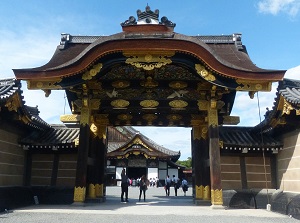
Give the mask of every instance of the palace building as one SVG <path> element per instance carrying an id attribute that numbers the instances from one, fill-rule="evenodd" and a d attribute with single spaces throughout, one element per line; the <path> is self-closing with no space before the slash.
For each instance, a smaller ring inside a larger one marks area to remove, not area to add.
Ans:
<path id="1" fill-rule="evenodd" d="M 126 167 L 129 177 L 135 178 L 142 174 L 163 180 L 167 174 L 180 176 L 182 168 L 175 163 L 180 158 L 180 152 L 161 146 L 135 130 L 132 126 L 158 126 L 191 127 L 192 184 L 194 201 L 209 201 L 214 206 L 229 205 L 230 195 L 229 191 L 257 191 L 268 189 L 296 192 L 300 191 L 297 156 L 298 119 L 299 103 L 299 81 L 284 79 L 285 70 L 271 70 L 259 68 L 252 62 L 242 41 L 241 34 L 206 36 L 189 36 L 174 32 L 176 24 L 164 16 L 160 19 L 158 10 L 152 11 L 148 5 L 144 11 L 138 10 L 137 17 L 131 16 L 121 24 L 122 32 L 106 36 L 82 36 L 63 34 L 54 54 L 48 63 L 40 67 L 25 69 L 13 69 L 16 79 L 2 80 L 0 84 L 1 144 L 0 150 L 6 157 L 1 156 L 1 186 L 66 186 L 72 189 L 74 202 L 82 203 L 89 199 L 105 199 L 105 186 L 118 182 L 121 169 Z M 238 127 L 239 117 L 230 115 L 238 91 L 248 92 L 250 99 L 258 92 L 270 91 L 273 82 L 279 82 L 274 106 L 266 115 L 264 121 L 253 127 Z M 20 84 L 21 80 L 26 81 L 29 89 L 39 89 L 44 91 L 46 97 L 51 97 L 51 91 L 65 90 L 72 114 L 61 116 L 62 125 L 50 125 L 39 118 L 37 109 L 25 105 Z"/>

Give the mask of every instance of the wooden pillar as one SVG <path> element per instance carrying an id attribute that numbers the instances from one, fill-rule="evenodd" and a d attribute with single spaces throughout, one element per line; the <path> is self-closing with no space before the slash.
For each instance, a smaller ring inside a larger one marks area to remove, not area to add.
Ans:
<path id="1" fill-rule="evenodd" d="M 194 188 L 194 195 L 195 199 L 210 200 L 210 174 L 207 170 L 209 171 L 208 158 L 208 130 L 207 125 L 204 120 L 199 119 L 192 121 L 193 128 L 192 141 L 193 142 L 192 149 L 193 164 Z"/>
<path id="2" fill-rule="evenodd" d="M 211 99 L 209 107 L 208 108 L 208 121 L 209 143 L 210 166 L 211 189 L 211 202 L 213 206 L 222 206 L 223 204 L 223 196 L 222 191 L 221 176 L 220 153 L 219 140 L 218 119 L 218 115 L 216 107 L 216 101 L 212 100 Z"/>
<path id="3" fill-rule="evenodd" d="M 198 126 L 194 126 L 193 129 L 193 139 L 192 137 L 193 144 L 192 149 L 193 147 L 193 152 L 192 156 L 193 162 L 193 166 L 194 182 L 195 186 L 194 190 L 195 192 L 194 197 L 196 200 L 199 199 L 203 199 L 203 167 L 202 163 L 203 161 L 201 145 L 200 143 L 201 139 L 200 132 L 201 132 L 201 128 Z"/>
<path id="4" fill-rule="evenodd" d="M 80 127 L 79 144 L 77 162 L 76 176 L 74 192 L 74 202 L 83 202 L 85 201 L 86 193 L 86 188 L 87 171 L 88 153 L 89 149 L 90 129 L 90 105 L 88 97 L 87 96 L 83 98 L 82 103 L 81 113 L 80 120 Z M 84 89 L 87 86 L 83 86 Z"/>
<path id="5" fill-rule="evenodd" d="M 201 147 L 203 151 L 203 200 L 209 200 L 211 199 L 210 182 L 210 172 L 209 151 L 208 134 L 208 130 L 207 125 L 202 127 L 202 138 Z"/>
<path id="6" fill-rule="evenodd" d="M 106 153 L 107 149 L 106 134 L 108 122 L 107 115 L 98 115 L 93 118 L 93 123 L 91 126 L 91 131 L 93 134 L 92 146 L 94 165 L 89 168 L 93 169 L 91 178 L 92 177 L 89 183 L 89 197 L 97 199 L 105 202 L 105 180 L 106 158 Z"/>

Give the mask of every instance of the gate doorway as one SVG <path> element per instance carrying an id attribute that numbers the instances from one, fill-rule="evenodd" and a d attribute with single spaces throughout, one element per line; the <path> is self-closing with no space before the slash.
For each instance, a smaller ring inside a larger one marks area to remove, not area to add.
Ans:
<path id="1" fill-rule="evenodd" d="M 147 173 L 147 168 L 141 167 L 128 167 L 127 173 L 129 178 L 132 179 L 132 178 L 137 179 L 141 177 L 143 175 L 145 175 L 146 177 Z"/>

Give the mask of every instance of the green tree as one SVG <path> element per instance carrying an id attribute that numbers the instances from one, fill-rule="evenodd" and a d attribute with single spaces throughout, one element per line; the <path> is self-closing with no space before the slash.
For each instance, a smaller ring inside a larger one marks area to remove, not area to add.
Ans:
<path id="1" fill-rule="evenodd" d="M 179 160 L 176 162 L 178 165 L 186 166 L 184 167 L 188 168 L 192 168 L 192 158 L 190 157 L 188 157 L 187 160 L 181 160 L 183 161 Z"/>

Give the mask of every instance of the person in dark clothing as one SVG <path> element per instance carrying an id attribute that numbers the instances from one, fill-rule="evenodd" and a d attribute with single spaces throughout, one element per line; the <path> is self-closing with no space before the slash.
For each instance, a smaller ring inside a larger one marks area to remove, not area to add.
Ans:
<path id="1" fill-rule="evenodd" d="M 129 179 L 127 175 L 126 174 L 125 168 L 124 170 L 123 168 L 121 175 L 121 202 L 128 202 L 128 193 Z M 124 198 L 124 193 L 125 195 L 125 201 Z"/>
<path id="2" fill-rule="evenodd" d="M 140 183 L 140 187 L 139 202 L 141 199 L 142 191 L 144 196 L 144 200 L 145 202 L 146 194 L 147 186 L 149 185 L 149 181 L 148 180 L 145 176 L 144 174 L 141 178 Z"/>
<path id="3" fill-rule="evenodd" d="M 166 196 L 169 196 L 170 194 L 171 179 L 170 178 L 168 174 L 167 177 L 165 180 L 165 188 Z"/>

